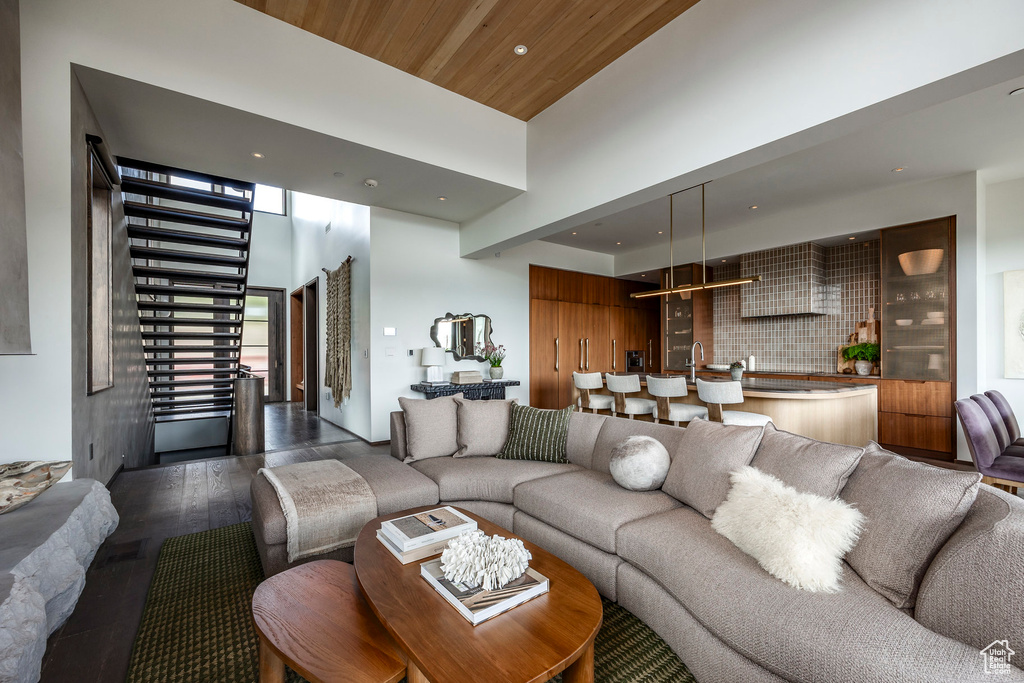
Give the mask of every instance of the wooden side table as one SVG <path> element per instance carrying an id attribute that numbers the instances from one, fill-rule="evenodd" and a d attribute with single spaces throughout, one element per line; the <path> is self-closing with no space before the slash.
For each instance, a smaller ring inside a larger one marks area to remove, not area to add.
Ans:
<path id="1" fill-rule="evenodd" d="M 259 666 L 260 683 L 284 683 L 286 664 L 312 683 L 398 683 L 406 674 L 406 659 L 366 603 L 351 565 L 336 560 L 320 560 L 297 566 L 269 578 L 258 586 L 253 596 L 252 613 L 260 643 Z"/>

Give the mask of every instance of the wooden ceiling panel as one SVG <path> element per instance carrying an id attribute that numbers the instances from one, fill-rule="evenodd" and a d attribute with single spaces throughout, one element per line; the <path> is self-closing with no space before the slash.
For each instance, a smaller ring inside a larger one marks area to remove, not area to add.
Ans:
<path id="1" fill-rule="evenodd" d="M 695 4 L 698 0 L 235 0 L 243 4 L 520 119 L 529 120 Z M 513 48 L 521 43 L 529 48 L 525 56 L 514 55 Z"/>

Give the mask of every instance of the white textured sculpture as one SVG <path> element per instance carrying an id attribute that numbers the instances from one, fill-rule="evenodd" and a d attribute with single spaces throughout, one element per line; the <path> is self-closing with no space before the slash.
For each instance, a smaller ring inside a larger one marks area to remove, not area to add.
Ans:
<path id="1" fill-rule="evenodd" d="M 665 481 L 670 464 L 670 456 L 664 445 L 656 439 L 648 436 L 635 435 L 627 438 L 612 449 L 609 465 L 610 472 L 617 484 L 626 489 L 636 491 L 647 491 L 659 489 Z"/>
<path id="2" fill-rule="evenodd" d="M 496 535 L 489 538 L 482 530 L 466 531 L 450 541 L 448 546 L 441 555 L 441 568 L 446 579 L 452 582 L 481 587 L 486 590 L 498 589 L 521 576 L 525 571 L 532 556 L 519 539 L 507 539 Z"/>

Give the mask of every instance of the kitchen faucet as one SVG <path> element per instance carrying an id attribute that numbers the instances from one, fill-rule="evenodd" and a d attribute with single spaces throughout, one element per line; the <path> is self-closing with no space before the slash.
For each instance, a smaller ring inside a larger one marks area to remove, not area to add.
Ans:
<path id="1" fill-rule="evenodd" d="M 695 341 L 691 347 L 691 357 L 690 361 L 691 373 L 691 381 L 696 385 L 696 369 L 695 350 L 698 346 L 700 349 L 700 360 L 704 361 L 704 353 L 702 343 L 699 341 Z"/>

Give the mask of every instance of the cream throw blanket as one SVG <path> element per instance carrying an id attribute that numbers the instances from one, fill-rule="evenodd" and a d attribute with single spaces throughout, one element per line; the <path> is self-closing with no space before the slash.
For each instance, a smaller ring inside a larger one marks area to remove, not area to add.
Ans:
<path id="1" fill-rule="evenodd" d="M 260 469 L 258 474 L 262 474 L 273 487 L 278 495 L 286 523 L 287 550 L 289 563 L 352 545 L 364 525 L 378 515 L 375 495 L 363 477 L 347 466 L 336 460 L 321 460 Z"/>

